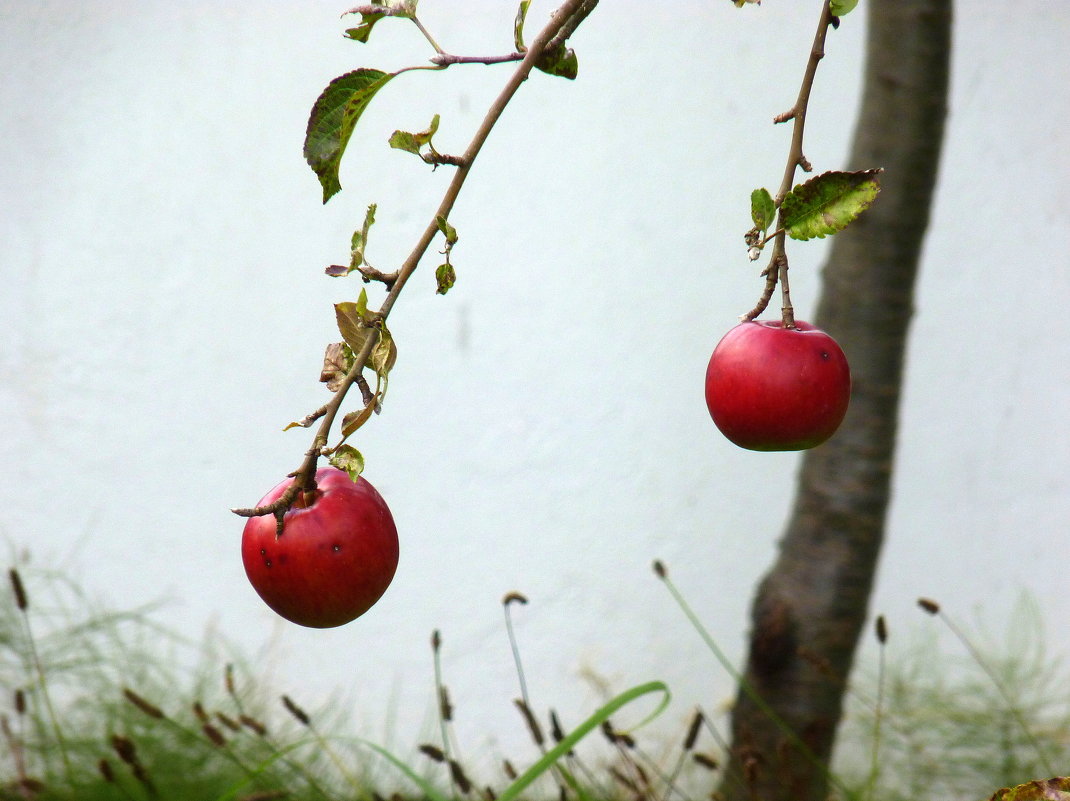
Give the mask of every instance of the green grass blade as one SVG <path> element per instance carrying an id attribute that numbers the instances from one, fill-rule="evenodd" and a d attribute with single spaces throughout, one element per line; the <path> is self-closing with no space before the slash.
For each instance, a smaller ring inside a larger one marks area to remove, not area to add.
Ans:
<path id="1" fill-rule="evenodd" d="M 429 801 L 450 801 L 450 799 L 439 791 L 429 782 L 418 774 L 403 761 L 381 746 L 366 740 L 358 739 L 358 742 L 374 751 L 391 763 L 401 772 L 417 785 Z"/>
<path id="2" fill-rule="evenodd" d="M 573 749 L 575 745 L 622 707 L 643 696 L 652 693 L 662 693 L 663 697 L 657 708 L 634 728 L 639 728 L 658 716 L 668 706 L 671 696 L 667 685 L 660 681 L 652 681 L 632 688 L 617 696 L 594 713 L 515 780 L 499 797 L 497 801 L 513 801 L 540 776 L 549 769 L 560 759 Z"/>
<path id="3" fill-rule="evenodd" d="M 662 693 L 662 699 L 653 712 L 633 728 L 639 728 L 654 719 L 668 706 L 671 696 L 667 685 L 660 681 L 652 681 L 632 688 L 617 696 L 596 711 L 508 786 L 499 797 L 497 801 L 513 801 L 538 778 L 572 750 L 578 742 L 623 707 L 643 696 L 653 693 Z M 399 758 L 386 749 L 372 742 L 358 738 L 358 742 L 377 753 L 392 764 L 418 787 L 429 801 L 451 801 L 442 793 Z M 564 772 L 574 790 L 580 791 L 574 778 Z"/>
<path id="4" fill-rule="evenodd" d="M 232 801 L 238 794 L 251 785 L 253 781 L 275 763 L 282 759 L 289 753 L 314 742 L 313 738 L 305 738 L 280 748 L 272 755 L 249 770 L 249 775 L 234 785 L 228 790 L 217 797 L 214 801 Z"/>

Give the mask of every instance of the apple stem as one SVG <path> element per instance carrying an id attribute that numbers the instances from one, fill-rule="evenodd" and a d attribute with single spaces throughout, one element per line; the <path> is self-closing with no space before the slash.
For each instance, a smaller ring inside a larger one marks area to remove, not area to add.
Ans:
<path id="1" fill-rule="evenodd" d="M 781 289 L 781 305 L 782 327 L 786 329 L 795 329 L 795 325 L 794 312 L 790 297 L 790 293 L 788 277 L 788 260 L 785 252 L 781 252 L 777 266 L 778 279 Z"/>
<path id="2" fill-rule="evenodd" d="M 313 501 L 318 488 L 315 478 L 315 469 L 305 475 L 305 486 L 302 486 L 300 470 L 289 475 L 295 479 L 280 497 L 272 503 L 264 506 L 248 508 L 235 508 L 231 510 L 236 515 L 249 518 L 271 514 L 276 518 L 276 537 L 282 536 L 284 529 L 284 517 L 287 511 L 294 506 L 302 507 L 311 505 L 310 494 Z"/>
<path id="3" fill-rule="evenodd" d="M 770 263 L 763 271 L 766 280 L 762 295 L 753 309 L 740 318 L 744 322 L 753 320 L 765 311 L 771 300 L 778 283 L 781 289 L 781 311 L 783 328 L 795 329 L 794 312 L 790 297 L 790 291 L 788 277 L 788 260 L 784 246 L 784 234 L 782 232 L 775 237 Z"/>
<path id="4" fill-rule="evenodd" d="M 778 253 L 780 247 L 779 239 L 774 242 L 773 254 L 769 264 L 761 273 L 766 279 L 762 294 L 754 307 L 740 318 L 743 322 L 752 321 L 766 310 L 776 288 L 779 276 L 779 268 L 776 266 L 779 258 Z"/>

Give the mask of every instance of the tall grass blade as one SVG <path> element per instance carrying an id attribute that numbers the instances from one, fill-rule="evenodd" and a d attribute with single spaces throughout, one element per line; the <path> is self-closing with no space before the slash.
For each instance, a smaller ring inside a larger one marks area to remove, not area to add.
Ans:
<path id="1" fill-rule="evenodd" d="M 663 562 L 655 561 L 654 566 L 655 574 L 660 578 L 686 617 L 720 665 L 746 695 L 776 726 L 799 752 L 813 765 L 824 774 L 825 778 L 848 798 L 854 797 L 852 792 L 813 752 L 792 728 L 769 705 L 726 656 L 705 626 L 669 577 Z"/>

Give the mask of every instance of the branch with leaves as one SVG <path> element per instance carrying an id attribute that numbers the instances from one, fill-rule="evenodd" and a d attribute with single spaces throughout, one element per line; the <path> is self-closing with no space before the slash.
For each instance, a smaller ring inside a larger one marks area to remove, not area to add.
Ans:
<path id="1" fill-rule="evenodd" d="M 530 0 L 520 2 L 513 29 L 515 52 L 497 57 L 457 57 L 445 53 L 416 16 L 416 0 L 381 0 L 349 9 L 348 14 L 360 14 L 361 24 L 346 31 L 347 38 L 366 43 L 374 26 L 384 18 L 408 19 L 420 30 L 435 51 L 430 65 L 410 67 L 392 73 L 370 68 L 357 69 L 332 80 L 314 104 L 306 132 L 304 155 L 319 179 L 325 203 L 341 190 L 339 167 L 357 123 L 375 95 L 399 74 L 419 70 L 440 70 L 461 63 L 519 63 L 486 114 L 464 152 L 458 156 L 439 153 L 431 143 L 441 121 L 435 114 L 427 130 L 415 133 L 397 131 L 390 137 L 389 146 L 415 154 L 435 168 L 448 165 L 457 169 L 435 213 L 404 262 L 393 272 L 382 272 L 368 263 L 365 253 L 377 206 L 369 205 L 362 227 L 352 235 L 350 265 L 331 265 L 325 273 L 336 278 L 358 272 L 365 283 L 382 282 L 387 293 L 377 312 L 369 309 L 367 289 L 362 289 L 356 301 L 335 304 L 336 319 L 343 342 L 328 345 L 320 378 L 334 394 L 325 405 L 285 428 L 318 426 L 313 441 L 286 492 L 271 505 L 231 510 L 243 518 L 274 514 L 281 534 L 284 515 L 300 494 L 314 492 L 317 463 L 322 456 L 355 479 L 363 469 L 363 456 L 345 441 L 381 408 L 397 349 L 385 323 L 399 295 L 436 237 L 443 236 L 445 262 L 435 270 L 439 293 L 446 294 L 457 278 L 449 256 L 459 237 L 448 218 L 480 150 L 514 94 L 533 70 L 574 80 L 579 65 L 574 51 L 566 45 L 569 37 L 597 5 L 598 0 L 565 0 L 530 44 L 524 42 L 524 31 Z M 340 441 L 329 448 L 331 433 L 346 397 L 354 384 L 361 391 L 363 406 L 342 416 Z M 363 373 L 369 367 L 376 377 L 374 390 Z"/>
<path id="2" fill-rule="evenodd" d="M 746 321 L 753 320 L 766 310 L 779 283 L 781 290 L 782 324 L 784 328 L 795 328 L 794 311 L 790 298 L 786 239 L 807 240 L 834 234 L 845 227 L 867 208 L 879 192 L 879 168 L 853 172 L 829 171 L 792 188 L 797 168 L 810 173 L 812 168 L 803 151 L 803 139 L 808 104 L 818 65 L 825 54 L 825 42 L 828 29 L 838 27 L 840 18 L 855 7 L 857 0 L 824 0 L 817 29 L 797 99 L 792 108 L 774 117 L 774 124 L 793 122 L 792 137 L 783 179 L 775 198 L 766 188 L 756 189 L 751 196 L 751 214 L 754 225 L 745 236 L 751 261 L 758 260 L 765 245 L 773 241 L 769 262 L 762 272 L 766 280 L 763 291 L 755 307 L 740 319 Z"/>

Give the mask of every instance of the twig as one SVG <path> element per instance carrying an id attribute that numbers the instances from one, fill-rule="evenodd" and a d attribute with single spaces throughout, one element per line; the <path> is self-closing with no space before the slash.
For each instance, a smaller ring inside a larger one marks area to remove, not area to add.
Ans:
<path id="1" fill-rule="evenodd" d="M 445 53 L 440 53 L 430 59 L 431 63 L 440 67 L 447 67 L 454 64 L 482 64 L 486 65 L 513 62 L 523 60 L 525 54 L 520 52 L 498 56 L 458 56 Z"/>
<path id="2" fill-rule="evenodd" d="M 583 0 L 574 11 L 569 12 L 567 18 L 543 49 L 547 51 L 551 51 L 562 46 L 567 39 L 573 34 L 578 27 L 594 9 L 598 4 L 599 0 Z"/>
<path id="3" fill-rule="evenodd" d="M 458 167 L 462 167 L 466 163 L 463 156 L 457 156 L 440 153 L 433 151 L 420 156 L 427 163 L 435 166 L 446 165 Z"/>
<path id="4" fill-rule="evenodd" d="M 741 318 L 745 321 L 752 320 L 765 311 L 771 299 L 777 283 L 780 282 L 782 297 L 782 324 L 784 328 L 794 328 L 795 324 L 788 280 L 788 262 L 785 249 L 786 233 L 783 227 L 783 220 L 779 210 L 784 197 L 791 191 L 796 171 L 800 167 L 809 173 L 811 166 L 803 153 L 802 145 L 808 103 L 818 65 L 825 54 L 824 48 L 827 31 L 833 20 L 829 0 L 825 0 L 797 99 L 791 109 L 774 117 L 774 123 L 793 122 L 793 131 L 783 178 L 775 199 L 778 210 L 778 231 L 775 235 L 769 265 L 764 272 L 766 283 L 761 297 L 753 309 Z"/>
<path id="5" fill-rule="evenodd" d="M 744 321 L 751 321 L 765 311 L 772 297 L 780 277 L 781 269 L 780 264 L 781 260 L 786 261 L 786 257 L 783 252 L 783 245 L 779 237 L 774 240 L 774 249 L 768 266 L 763 270 L 762 274 L 766 279 L 763 291 L 755 307 L 740 319 Z M 784 272 L 786 273 L 786 266 Z"/>
<path id="6" fill-rule="evenodd" d="M 385 321 L 405 285 L 439 231 L 438 218 L 447 219 L 476 158 L 491 131 L 515 93 L 553 42 L 564 41 L 558 38 L 562 33 L 571 34 L 583 19 L 591 13 L 598 0 L 566 0 L 551 16 L 549 21 L 530 44 L 520 63 L 491 106 L 464 153 L 460 156 L 458 168 L 435 213 L 408 257 L 398 269 L 396 278 L 378 312 L 379 319 Z M 272 514 L 276 517 L 278 534 L 282 532 L 284 515 L 300 493 L 316 491 L 315 477 L 317 461 L 328 441 L 333 424 L 348 391 L 361 374 L 379 338 L 378 328 L 371 327 L 363 346 L 330 401 L 326 404 L 320 425 L 300 467 L 292 474 L 295 479 L 283 494 L 274 503 L 261 507 L 232 509 L 234 513 L 245 518 Z"/>
<path id="7" fill-rule="evenodd" d="M 357 268 L 366 282 L 377 281 L 383 283 L 388 291 L 393 287 L 398 275 L 397 271 L 390 273 L 384 273 L 366 263 Z"/>
<path id="8" fill-rule="evenodd" d="M 442 48 L 441 48 L 425 27 L 414 14 L 410 18 L 412 21 L 438 54 L 443 54 L 444 52 Z"/>
<path id="9" fill-rule="evenodd" d="M 408 10 L 401 8 L 387 5 L 363 4 L 351 8 L 345 11 L 341 16 L 353 15 L 355 14 L 384 16 L 389 17 L 409 17 L 410 14 Z"/>

